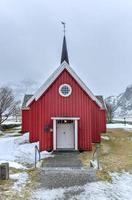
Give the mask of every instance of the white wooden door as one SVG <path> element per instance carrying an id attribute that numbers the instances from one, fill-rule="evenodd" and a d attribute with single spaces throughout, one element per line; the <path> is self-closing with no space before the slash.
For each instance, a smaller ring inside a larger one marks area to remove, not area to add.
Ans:
<path id="1" fill-rule="evenodd" d="M 73 123 L 69 123 L 65 124 L 57 124 L 57 138 L 56 136 L 57 142 L 56 140 L 57 144 L 57 149 L 74 149 L 75 147 L 75 141 L 74 132 L 74 128 Z"/>

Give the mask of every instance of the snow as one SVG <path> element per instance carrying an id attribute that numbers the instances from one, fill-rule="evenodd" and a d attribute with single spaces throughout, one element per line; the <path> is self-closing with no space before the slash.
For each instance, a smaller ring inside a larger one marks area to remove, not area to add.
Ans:
<path id="1" fill-rule="evenodd" d="M 107 124 L 107 128 L 112 128 L 110 129 L 115 128 L 120 128 L 130 131 L 128 130 L 132 130 L 132 125 L 128 124 L 124 125 L 126 124 L 120 123 L 114 123 L 112 124 Z"/>
<path id="2" fill-rule="evenodd" d="M 25 167 L 21 164 L 16 162 L 10 161 L 8 161 L 8 162 L 10 167 L 18 169 L 26 169 L 26 167 Z M 0 160 L 0 164 L 7 162 L 7 161 L 3 160 Z"/>
<path id="3" fill-rule="evenodd" d="M 101 135 L 101 138 L 105 140 L 109 140 L 110 139 L 109 136 L 107 136 Z"/>
<path id="4" fill-rule="evenodd" d="M 24 186 L 25 186 L 28 179 L 28 174 L 25 172 L 21 173 L 19 173 L 10 175 L 10 179 L 15 180 L 14 185 L 12 187 L 13 190 L 18 191 L 20 192 Z"/>
<path id="5" fill-rule="evenodd" d="M 45 190 L 47 189 L 40 190 L 42 189 L 35 191 L 35 193 L 33 193 L 32 198 L 29 200 L 57 200 L 57 199 L 59 200 L 64 199 L 64 189 L 62 188 L 58 188 L 60 189 Z"/>
<path id="6" fill-rule="evenodd" d="M 0 135 L 3 135 L 3 133 L 0 129 Z"/>
<path id="7" fill-rule="evenodd" d="M 117 117 L 112 120 L 116 121 L 120 121 L 124 122 L 124 120 L 125 119 L 121 117 Z M 128 122 L 132 122 L 132 117 L 126 117 L 125 120 Z"/>
<path id="8" fill-rule="evenodd" d="M 71 197 L 67 199 L 74 200 L 74 199 L 79 200 L 116 200 L 131 200 L 132 198 L 132 174 L 124 172 L 123 174 L 115 173 L 111 174 L 112 178 L 112 183 L 101 181 L 89 183 L 83 186 L 78 186 L 66 188 L 62 188 L 52 189 L 52 190 L 41 188 L 43 189 L 39 189 L 33 192 L 31 199 L 33 200 L 37 199 L 38 200 L 51 200 L 62 199 L 66 199 L 66 196 L 64 195 L 68 194 L 68 197 L 71 193 Z"/>
<path id="9" fill-rule="evenodd" d="M 38 145 L 38 142 L 33 143 L 29 143 L 29 134 L 27 133 L 21 136 L 16 137 L 12 137 L 0 138 L 0 162 L 10 162 L 11 166 L 13 166 L 17 168 L 23 166 L 17 165 L 17 163 L 26 164 L 34 164 L 34 159 L 35 145 Z M 48 157 L 52 154 L 45 151 L 43 152 L 42 153 L 42 158 Z"/>
<path id="10" fill-rule="evenodd" d="M 5 121 L 1 124 L 8 125 L 12 124 L 15 125 L 20 125 L 22 123 L 19 121 L 15 122 L 17 121 L 9 121 L 7 120 Z"/>
<path id="11" fill-rule="evenodd" d="M 21 124 L 21 119 L 22 118 L 18 117 L 19 118 L 16 123 L 16 118 L 11 116 L 7 119 L 7 120 L 2 123 L 6 125 L 11 124 L 17 124 L 15 125 L 20 124 Z"/>

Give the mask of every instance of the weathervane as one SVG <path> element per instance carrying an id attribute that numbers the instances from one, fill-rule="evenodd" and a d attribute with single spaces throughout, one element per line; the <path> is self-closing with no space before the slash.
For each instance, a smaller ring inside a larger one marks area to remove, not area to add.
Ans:
<path id="1" fill-rule="evenodd" d="M 61 25 L 62 23 L 64 29 L 63 32 L 64 30 L 64 34 L 65 36 L 66 28 L 65 30 L 66 23 L 62 21 L 61 20 Z"/>

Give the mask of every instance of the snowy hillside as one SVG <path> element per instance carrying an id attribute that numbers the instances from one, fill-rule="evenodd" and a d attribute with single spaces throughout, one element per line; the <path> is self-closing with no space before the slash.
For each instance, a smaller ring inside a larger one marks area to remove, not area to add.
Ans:
<path id="1" fill-rule="evenodd" d="M 115 117 L 132 117 L 132 85 L 130 85 L 126 88 L 125 92 L 124 92 L 117 96 L 109 96 L 107 99 L 106 97 L 106 102 L 110 103 L 114 106 L 115 110 Z"/>

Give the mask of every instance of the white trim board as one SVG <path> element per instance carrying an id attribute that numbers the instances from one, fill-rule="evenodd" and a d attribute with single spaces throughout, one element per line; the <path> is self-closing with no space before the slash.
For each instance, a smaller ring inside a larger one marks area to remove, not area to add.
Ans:
<path id="1" fill-rule="evenodd" d="M 52 119 L 55 120 L 53 119 L 58 120 L 79 120 L 81 118 L 77 117 L 51 117 L 51 119 Z"/>
<path id="2" fill-rule="evenodd" d="M 84 91 L 90 96 L 92 100 L 96 102 L 101 109 L 102 109 L 102 105 L 99 101 L 94 95 L 91 91 L 83 82 L 79 77 L 73 70 L 65 60 L 54 72 L 47 80 L 38 90 L 31 99 L 27 102 L 26 106 L 29 106 L 34 99 L 37 101 L 42 95 L 49 87 L 57 78 L 61 73 L 65 68 L 77 82 Z"/>

